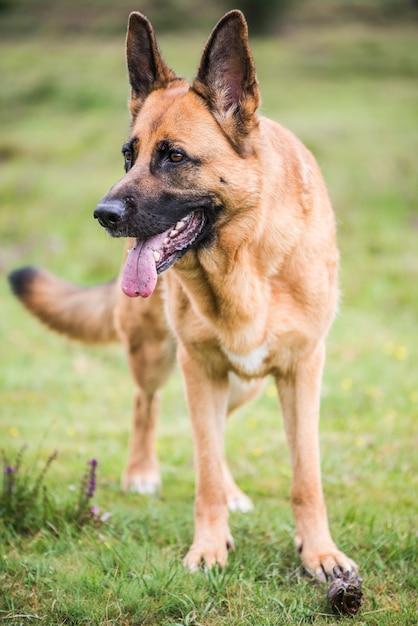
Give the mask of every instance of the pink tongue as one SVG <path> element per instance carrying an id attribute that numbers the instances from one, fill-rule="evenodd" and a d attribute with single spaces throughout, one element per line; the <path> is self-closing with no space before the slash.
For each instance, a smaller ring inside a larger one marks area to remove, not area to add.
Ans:
<path id="1" fill-rule="evenodd" d="M 167 236 L 167 232 L 150 238 L 144 241 L 139 241 L 129 253 L 122 272 L 121 289 L 128 297 L 138 297 L 136 296 L 149 297 L 155 289 L 157 281 L 157 277 L 156 262 L 154 258 L 154 250 L 160 250 L 163 242 Z"/>

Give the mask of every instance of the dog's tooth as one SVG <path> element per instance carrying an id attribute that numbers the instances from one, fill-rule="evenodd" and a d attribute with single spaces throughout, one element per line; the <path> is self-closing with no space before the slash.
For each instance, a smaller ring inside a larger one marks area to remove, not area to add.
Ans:
<path id="1" fill-rule="evenodd" d="M 168 237 L 166 237 L 163 242 L 164 245 L 166 245 L 170 243 L 170 238 Z"/>
<path id="2" fill-rule="evenodd" d="M 175 230 L 179 231 L 185 227 L 185 224 L 183 220 L 176 222 Z"/>
<path id="3" fill-rule="evenodd" d="M 178 230 L 174 229 L 170 232 L 169 236 L 172 238 L 173 238 L 178 234 Z"/>
<path id="4" fill-rule="evenodd" d="M 129 254 L 132 250 L 132 248 L 128 248 L 130 249 L 127 249 L 127 254 Z"/>
<path id="5" fill-rule="evenodd" d="M 159 252 L 157 250 L 153 250 L 153 256 L 156 263 L 160 260 L 161 256 Z"/>

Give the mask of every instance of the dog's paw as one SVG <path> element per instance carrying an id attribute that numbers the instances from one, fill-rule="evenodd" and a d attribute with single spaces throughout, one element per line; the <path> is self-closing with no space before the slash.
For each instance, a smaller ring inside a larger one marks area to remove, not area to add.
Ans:
<path id="1" fill-rule="evenodd" d="M 154 475 L 148 474 L 146 475 L 136 474 L 125 475 L 122 480 L 122 490 L 143 495 L 151 495 L 158 494 L 161 490 L 161 480 L 159 475 Z"/>
<path id="2" fill-rule="evenodd" d="M 228 496 L 227 503 L 228 501 L 228 507 L 231 512 L 239 512 L 246 513 L 252 511 L 254 507 L 252 500 L 242 492 L 240 494 L 236 494 L 232 496 Z"/>
<path id="3" fill-rule="evenodd" d="M 254 506 L 251 500 L 237 485 L 231 475 L 227 466 L 225 466 L 224 471 L 225 490 L 227 499 L 228 509 L 232 512 L 239 512 L 246 513 L 253 510 Z"/>
<path id="4" fill-rule="evenodd" d="M 205 569 L 213 567 L 217 565 L 223 568 L 226 564 L 228 555 L 228 550 L 234 550 L 234 545 L 233 538 L 229 535 L 226 541 L 221 542 L 218 544 L 213 541 L 204 542 L 202 541 L 195 541 L 183 561 L 183 565 L 188 568 L 190 572 L 195 572 L 201 569 Z"/>
<path id="5" fill-rule="evenodd" d="M 296 539 L 296 544 L 297 550 L 301 553 L 302 563 L 308 573 L 322 582 L 335 578 L 335 572 L 347 572 L 358 573 L 358 567 L 356 563 L 337 548 L 333 542 L 315 547 L 310 547 L 301 543 L 299 539 Z"/>

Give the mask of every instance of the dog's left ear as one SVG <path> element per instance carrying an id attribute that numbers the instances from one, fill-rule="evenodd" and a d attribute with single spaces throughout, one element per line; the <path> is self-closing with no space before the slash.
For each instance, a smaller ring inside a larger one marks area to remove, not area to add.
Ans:
<path id="1" fill-rule="evenodd" d="M 202 56 L 197 76 L 193 84 L 193 89 L 204 98 L 217 121 L 224 129 L 230 139 L 240 152 L 243 148 L 243 141 L 257 122 L 255 113 L 260 103 L 260 97 L 254 62 L 248 44 L 248 31 L 246 22 L 242 13 L 236 9 L 226 14 L 218 23 L 214 29 L 207 43 Z"/>
<path id="2" fill-rule="evenodd" d="M 129 21 L 126 42 L 126 52 L 129 77 L 131 88 L 131 98 L 130 109 L 133 116 L 137 113 L 146 98 L 154 89 L 166 87 L 169 82 L 176 79 L 176 75 L 165 62 L 158 48 L 154 32 L 151 24 L 147 18 L 138 12 L 132 12 L 129 17 Z"/>

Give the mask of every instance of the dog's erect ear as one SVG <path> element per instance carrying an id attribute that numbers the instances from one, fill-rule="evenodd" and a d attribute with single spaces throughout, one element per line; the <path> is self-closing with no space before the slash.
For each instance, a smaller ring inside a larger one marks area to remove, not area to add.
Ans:
<path id="1" fill-rule="evenodd" d="M 152 26 L 148 19 L 138 12 L 132 12 L 129 17 L 129 21 L 126 42 L 127 63 L 131 88 L 131 102 L 130 107 L 132 115 L 136 114 L 145 99 L 153 89 L 164 87 L 171 81 L 176 79 L 176 75 L 167 65 L 159 51 Z"/>
<path id="2" fill-rule="evenodd" d="M 254 62 L 248 44 L 248 33 L 246 21 L 242 13 L 236 9 L 226 14 L 218 23 L 214 29 L 207 43 L 202 56 L 197 76 L 193 84 L 193 89 L 205 99 L 214 116 L 234 143 L 240 143 L 253 127 L 256 122 L 254 115 L 260 103 L 260 97 Z"/>

